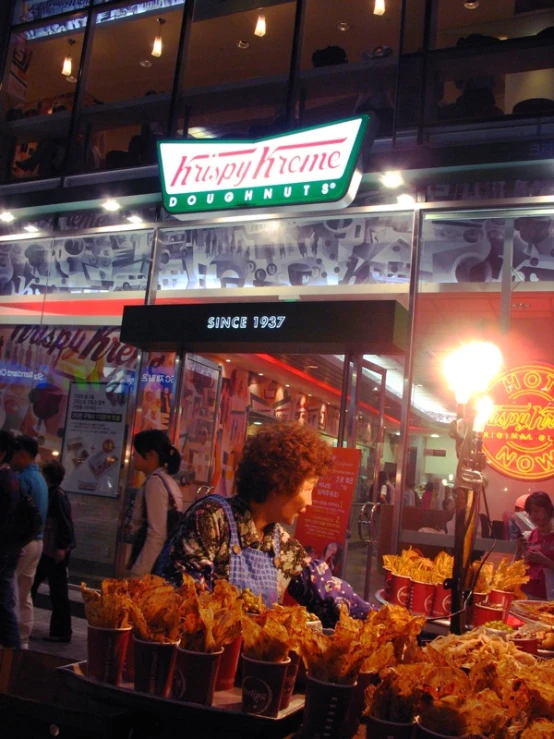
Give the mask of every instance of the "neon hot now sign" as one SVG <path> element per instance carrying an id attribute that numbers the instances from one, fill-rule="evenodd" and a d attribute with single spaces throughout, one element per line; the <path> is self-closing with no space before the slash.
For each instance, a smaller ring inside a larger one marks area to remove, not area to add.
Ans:
<path id="1" fill-rule="evenodd" d="M 368 122 L 367 115 L 323 126 L 253 141 L 196 141 L 160 142 L 158 146 L 165 208 L 172 214 L 184 214 L 240 208 L 257 208 L 265 206 L 324 207 L 346 207 L 355 197 L 361 178 L 361 172 L 357 167 L 361 146 Z"/>

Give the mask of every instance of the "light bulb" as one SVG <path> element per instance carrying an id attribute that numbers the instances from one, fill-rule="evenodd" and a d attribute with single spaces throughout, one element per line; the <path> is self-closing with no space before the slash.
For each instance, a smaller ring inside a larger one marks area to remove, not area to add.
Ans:
<path id="1" fill-rule="evenodd" d="M 264 13 L 259 13 L 257 20 L 255 29 L 253 34 L 261 38 L 266 35 L 266 21 Z"/>
<path id="2" fill-rule="evenodd" d="M 385 11 L 385 0 L 375 0 L 374 10 L 373 13 L 380 16 L 384 15 Z"/>
<path id="3" fill-rule="evenodd" d="M 63 76 L 68 77 L 72 75 L 72 57 L 67 55 L 64 59 L 62 68 L 61 73 Z"/>
<path id="4" fill-rule="evenodd" d="M 401 172 L 397 171 L 385 171 L 379 178 L 380 183 L 385 187 L 393 189 L 400 187 L 404 184 L 404 180 Z"/>
<path id="5" fill-rule="evenodd" d="M 502 365 L 502 356 L 500 350 L 494 344 L 487 342 L 476 342 L 462 346 L 447 357 L 444 364 L 444 372 L 450 387 L 455 391 L 457 403 L 467 403 L 472 394 L 484 392 Z"/>
<path id="6" fill-rule="evenodd" d="M 488 421 L 494 411 L 494 401 L 488 396 L 482 396 L 476 404 L 476 414 L 474 422 L 474 430 L 481 433 L 483 432 Z"/>
<path id="7" fill-rule="evenodd" d="M 162 39 L 161 35 L 155 37 L 152 50 L 151 55 L 158 58 L 161 56 L 162 52 Z"/>

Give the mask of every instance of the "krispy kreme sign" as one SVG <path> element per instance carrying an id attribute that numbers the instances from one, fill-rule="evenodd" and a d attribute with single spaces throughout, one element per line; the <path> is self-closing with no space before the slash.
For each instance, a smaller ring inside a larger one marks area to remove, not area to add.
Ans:
<path id="1" fill-rule="evenodd" d="M 495 409 L 484 431 L 484 449 L 491 466 L 508 477 L 531 480 L 543 480 L 554 476 L 554 367 L 548 364 L 534 363 L 516 367 L 506 372 L 496 380 L 489 392 L 495 402 Z"/>
<path id="2" fill-rule="evenodd" d="M 188 217 L 196 213 L 252 208 L 292 207 L 296 210 L 305 206 L 311 209 L 348 206 L 355 196 L 361 179 L 361 169 L 357 167 L 362 142 L 368 125 L 368 115 L 263 139 L 247 141 L 191 140 L 159 142 L 158 149 L 164 204 L 168 213 Z"/>

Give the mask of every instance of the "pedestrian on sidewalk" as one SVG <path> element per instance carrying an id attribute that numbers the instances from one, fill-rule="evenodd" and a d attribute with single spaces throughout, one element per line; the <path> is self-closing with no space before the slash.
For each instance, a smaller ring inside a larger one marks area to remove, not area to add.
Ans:
<path id="1" fill-rule="evenodd" d="M 23 549 L 16 568 L 16 590 L 19 612 L 19 626 L 22 649 L 29 649 L 29 640 L 34 624 L 34 617 L 31 590 L 35 575 L 43 548 L 44 526 L 38 536 L 27 544 Z M 38 442 L 30 436 L 23 435 L 16 438 L 11 464 L 12 468 L 17 474 L 23 492 L 31 497 L 44 522 L 46 518 L 48 503 L 48 491 L 46 482 L 35 460 L 38 454 Z"/>
<path id="2" fill-rule="evenodd" d="M 15 574 L 21 548 L 13 536 L 16 513 L 20 500 L 20 485 L 19 481 L 9 465 L 15 441 L 13 434 L 9 431 L 0 430 L 0 643 L 3 647 L 20 648 L 20 638 L 18 621 L 16 611 L 15 580 Z"/>
<path id="3" fill-rule="evenodd" d="M 68 588 L 68 567 L 71 550 L 75 547 L 74 529 L 69 498 L 61 487 L 65 474 L 65 469 L 59 461 L 53 460 L 43 465 L 42 472 L 48 486 L 48 509 L 45 523 L 43 552 L 38 565 L 31 591 L 34 604 L 38 589 L 43 580 L 48 579 L 52 608 L 49 635 L 43 639 L 47 641 L 70 643 L 72 634 L 71 617 L 71 609 Z"/>

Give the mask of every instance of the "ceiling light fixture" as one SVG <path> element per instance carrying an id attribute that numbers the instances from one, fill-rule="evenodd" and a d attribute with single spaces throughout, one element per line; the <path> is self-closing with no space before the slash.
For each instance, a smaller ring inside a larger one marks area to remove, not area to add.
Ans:
<path id="1" fill-rule="evenodd" d="M 346 22 L 338 22 L 336 26 L 337 30 L 342 31 L 340 32 L 345 32 L 350 30 L 350 25 Z"/>
<path id="2" fill-rule="evenodd" d="M 143 60 L 139 62 L 139 65 L 144 68 L 150 68 L 152 67 L 152 63 L 148 60 Z"/>
<path id="3" fill-rule="evenodd" d="M 15 218 L 12 213 L 11 213 L 7 211 L 4 211 L 0 213 L 0 220 L 4 223 L 9 223 L 14 222 Z"/>
<path id="4" fill-rule="evenodd" d="M 227 358 L 225 361 L 228 363 L 232 362 L 231 361 L 231 359 Z"/>
<path id="5" fill-rule="evenodd" d="M 404 184 L 404 180 L 400 171 L 386 171 L 379 178 L 379 182 L 385 187 L 393 189 L 400 187 Z"/>
<path id="6" fill-rule="evenodd" d="M 409 206 L 415 204 L 415 198 L 411 195 L 408 193 L 402 193 L 397 196 L 397 200 L 398 204 L 402 205 L 406 205 Z"/>
<path id="7" fill-rule="evenodd" d="M 285 384 L 285 387 L 289 388 L 290 386 L 290 384 Z"/>
<path id="8" fill-rule="evenodd" d="M 261 377 L 265 376 L 264 375 L 264 374 L 260 372 L 257 374 Z"/>
<path id="9" fill-rule="evenodd" d="M 29 233 L 36 233 L 40 230 L 37 227 L 31 224 L 28 224 L 23 227 L 25 231 L 26 231 Z"/>
<path id="10" fill-rule="evenodd" d="M 103 204 L 102 202 L 102 206 L 106 211 L 111 212 L 117 212 L 121 207 L 120 203 L 117 200 L 113 199 L 107 199 Z"/>
<path id="11" fill-rule="evenodd" d="M 68 43 L 69 49 L 64 59 L 61 72 L 62 75 L 68 78 L 72 76 L 72 56 L 71 54 L 72 46 L 76 43 L 75 40 L 70 38 L 67 43 Z"/>
<path id="12" fill-rule="evenodd" d="M 139 224 L 143 223 L 143 219 L 139 216 L 135 214 L 134 214 L 127 217 L 127 220 L 131 223 L 135 224 Z"/>
<path id="13" fill-rule="evenodd" d="M 260 38 L 266 35 L 266 21 L 265 16 L 263 12 L 259 12 L 256 23 L 254 34 L 255 35 Z"/>
<path id="14" fill-rule="evenodd" d="M 430 434 L 430 437 L 433 438 L 439 438 L 440 436 L 440 435 L 436 433 L 434 433 Z"/>
<path id="15" fill-rule="evenodd" d="M 375 0 L 374 9 L 373 13 L 380 16 L 384 15 L 385 11 L 385 0 Z"/>
<path id="16" fill-rule="evenodd" d="M 464 3 L 464 7 L 469 10 L 474 10 L 478 8 L 480 4 L 479 0 L 466 0 Z"/>
<path id="17" fill-rule="evenodd" d="M 152 56 L 157 58 L 161 57 L 162 53 L 162 27 L 166 22 L 164 18 L 159 17 L 157 20 L 159 27 L 158 35 L 155 37 L 151 54 Z"/>
<path id="18" fill-rule="evenodd" d="M 250 45 L 248 42 L 241 40 L 239 40 L 237 44 L 237 47 L 240 49 L 248 49 Z"/>

